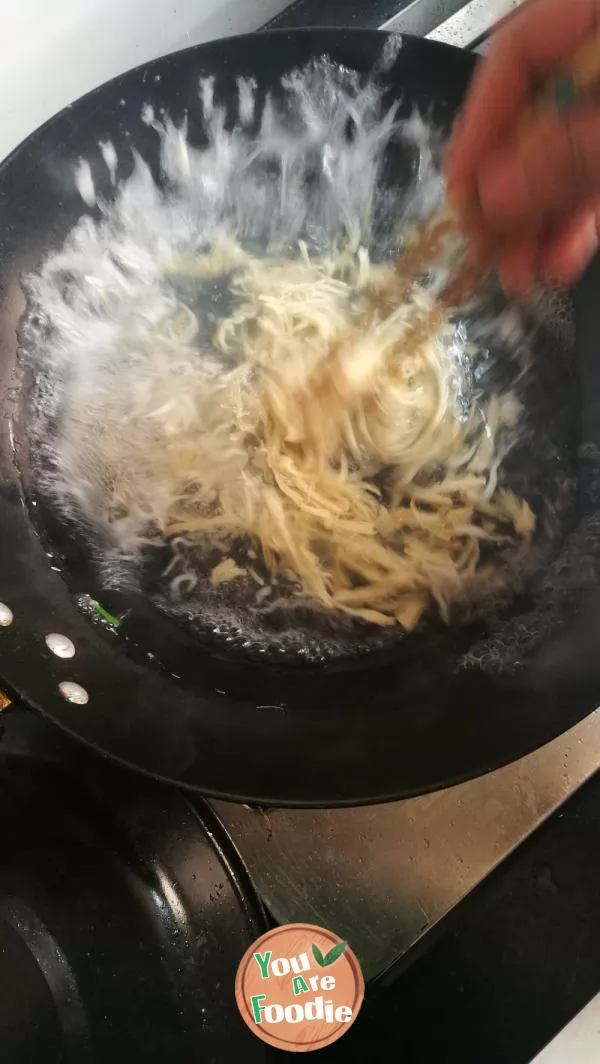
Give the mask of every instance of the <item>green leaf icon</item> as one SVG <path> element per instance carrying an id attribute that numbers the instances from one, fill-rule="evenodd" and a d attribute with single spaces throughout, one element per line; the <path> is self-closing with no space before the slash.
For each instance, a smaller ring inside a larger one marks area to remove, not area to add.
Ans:
<path id="1" fill-rule="evenodd" d="M 334 963 L 343 953 L 348 943 L 342 941 L 334 946 L 324 957 L 322 966 L 328 966 Z"/>
<path id="2" fill-rule="evenodd" d="M 319 966 L 324 967 L 326 962 L 321 951 L 318 946 L 313 943 L 312 946 L 312 950 L 313 956 Z"/>

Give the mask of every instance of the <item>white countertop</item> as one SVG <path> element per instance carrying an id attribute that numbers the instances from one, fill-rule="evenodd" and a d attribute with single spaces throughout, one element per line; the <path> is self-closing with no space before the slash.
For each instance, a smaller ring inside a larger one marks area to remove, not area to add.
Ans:
<path id="1" fill-rule="evenodd" d="M 70 102 L 118 74 L 160 55 L 211 39 L 257 29 L 287 6 L 290 0 L 53 0 L 20 0 L 16 3 L 2 5 L 2 62 L 0 66 L 0 155 L 1 159 L 34 129 Z"/>
<path id="2" fill-rule="evenodd" d="M 535 1059 L 531 1064 L 597 1064 L 600 1059 L 600 995 L 597 995 L 588 1005 Z"/>

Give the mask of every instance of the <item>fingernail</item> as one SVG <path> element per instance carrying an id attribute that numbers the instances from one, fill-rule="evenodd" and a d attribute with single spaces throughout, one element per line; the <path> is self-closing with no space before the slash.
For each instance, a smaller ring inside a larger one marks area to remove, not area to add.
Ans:
<path id="1" fill-rule="evenodd" d="M 518 156 L 499 154 L 482 165 L 478 180 L 479 198 L 486 217 L 492 222 L 500 223 L 515 220 L 527 214 L 531 204 L 529 190 L 523 169 Z"/>

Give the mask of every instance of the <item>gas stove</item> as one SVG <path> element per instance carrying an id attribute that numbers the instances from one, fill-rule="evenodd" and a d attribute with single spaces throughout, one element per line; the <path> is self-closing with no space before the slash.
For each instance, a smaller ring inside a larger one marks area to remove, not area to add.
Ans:
<path id="1" fill-rule="evenodd" d="M 329 810 L 252 809 L 223 802 L 211 803 L 244 859 L 263 902 L 277 922 L 309 921 L 333 929 L 352 943 L 368 980 L 390 980 L 450 913 L 471 894 L 477 885 L 599 768 L 600 760 L 600 714 L 599 710 L 554 742 L 516 763 L 484 777 L 442 791 L 406 801 L 366 807 Z M 483 52 L 494 25 L 520 3 L 515 0 L 403 0 L 297 0 L 264 29 L 344 25 L 378 28 L 396 33 L 409 32 Z"/>
<path id="2" fill-rule="evenodd" d="M 224 1060 L 223 1030 L 231 1040 L 230 1059 L 254 1059 L 259 1042 L 237 1043 L 247 1032 L 230 1024 L 228 996 L 217 991 L 232 984 L 236 963 L 248 944 L 267 927 L 262 903 L 276 923 L 310 922 L 332 929 L 350 942 L 370 983 L 390 984 L 483 880 L 597 771 L 600 761 L 600 710 L 539 751 L 487 776 L 411 800 L 357 808 L 313 810 L 260 809 L 186 796 L 108 766 L 79 747 L 71 749 L 55 730 L 21 707 L 11 707 L 1 719 L 0 772 L 6 821 L 4 875 L 13 893 L 30 892 L 28 913 L 14 905 L 5 888 L 0 907 L 0 960 L 11 974 L 4 1013 L 12 1012 L 9 988 L 37 1015 L 35 1023 L 14 1028 L 20 1053 L 25 1029 L 36 1053 L 53 1062 L 52 1038 L 57 1012 L 78 1064 L 86 1058 L 82 1046 L 119 1037 L 122 1055 L 110 1051 L 115 1062 L 141 1053 L 148 1061 L 165 1053 L 154 1032 L 160 1029 L 172 1057 L 179 1038 L 183 1060 L 201 1040 L 205 1059 Z M 314 25 L 377 27 L 398 34 L 409 32 L 483 53 L 491 31 L 521 0 L 321 0 L 296 0 L 268 26 L 283 29 Z M 159 1009 L 141 988 L 136 1008 L 116 1012 L 115 999 L 128 993 L 129 955 L 139 958 L 146 982 L 170 982 Z M 225 967 L 216 984 L 211 964 L 214 952 Z M 64 939 L 72 949 L 69 968 L 57 946 Z M 70 912 L 70 890 L 81 896 L 81 907 Z M 546 865 L 541 872 L 551 891 L 557 890 Z M 207 938 L 211 953 L 193 952 Z M 45 835 L 55 844 L 49 861 Z M 204 979 L 206 999 L 195 993 Z M 143 1048 L 137 1033 L 144 1027 Z"/>

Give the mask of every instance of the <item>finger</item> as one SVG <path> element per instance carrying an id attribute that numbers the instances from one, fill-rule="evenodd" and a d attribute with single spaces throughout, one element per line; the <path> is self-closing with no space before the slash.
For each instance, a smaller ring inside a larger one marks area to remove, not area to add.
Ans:
<path id="1" fill-rule="evenodd" d="M 540 279 L 564 286 L 574 283 L 587 266 L 599 247 L 600 215 L 600 202 L 571 217 L 568 222 L 562 224 L 558 233 L 541 238 L 531 233 L 521 244 L 508 246 L 497 256 L 497 268 L 503 288 L 508 296 L 525 296 L 531 294 Z"/>
<path id="2" fill-rule="evenodd" d="M 501 253 L 498 263 L 498 273 L 505 293 L 510 296 L 525 296 L 530 294 L 536 286 L 538 267 L 539 246 L 536 238 L 533 236 L 519 245 L 512 246 Z"/>
<path id="3" fill-rule="evenodd" d="M 540 258 L 546 279 L 561 285 L 571 284 L 580 276 L 598 249 L 599 243 L 599 228 L 600 206 L 597 204 L 574 216 L 557 235 L 547 240 L 540 252 Z"/>
<path id="4" fill-rule="evenodd" d="M 490 152 L 479 170 L 477 184 L 480 206 L 487 224 L 498 230 L 516 230 L 524 224 L 542 229 L 547 228 L 554 220 L 567 216 L 588 206 L 600 193 L 600 108 L 591 107 L 569 116 L 547 115 L 543 123 L 531 126 L 525 132 Z"/>
<path id="5" fill-rule="evenodd" d="M 560 0 L 529 0 L 509 22 L 501 28 L 494 39 L 488 56 L 480 63 L 468 94 L 467 101 L 450 143 L 446 174 L 449 185 L 469 184 L 490 147 L 518 118 L 533 89 L 564 65 L 594 29 L 598 19 L 598 0 L 576 0 L 570 4 Z"/>

